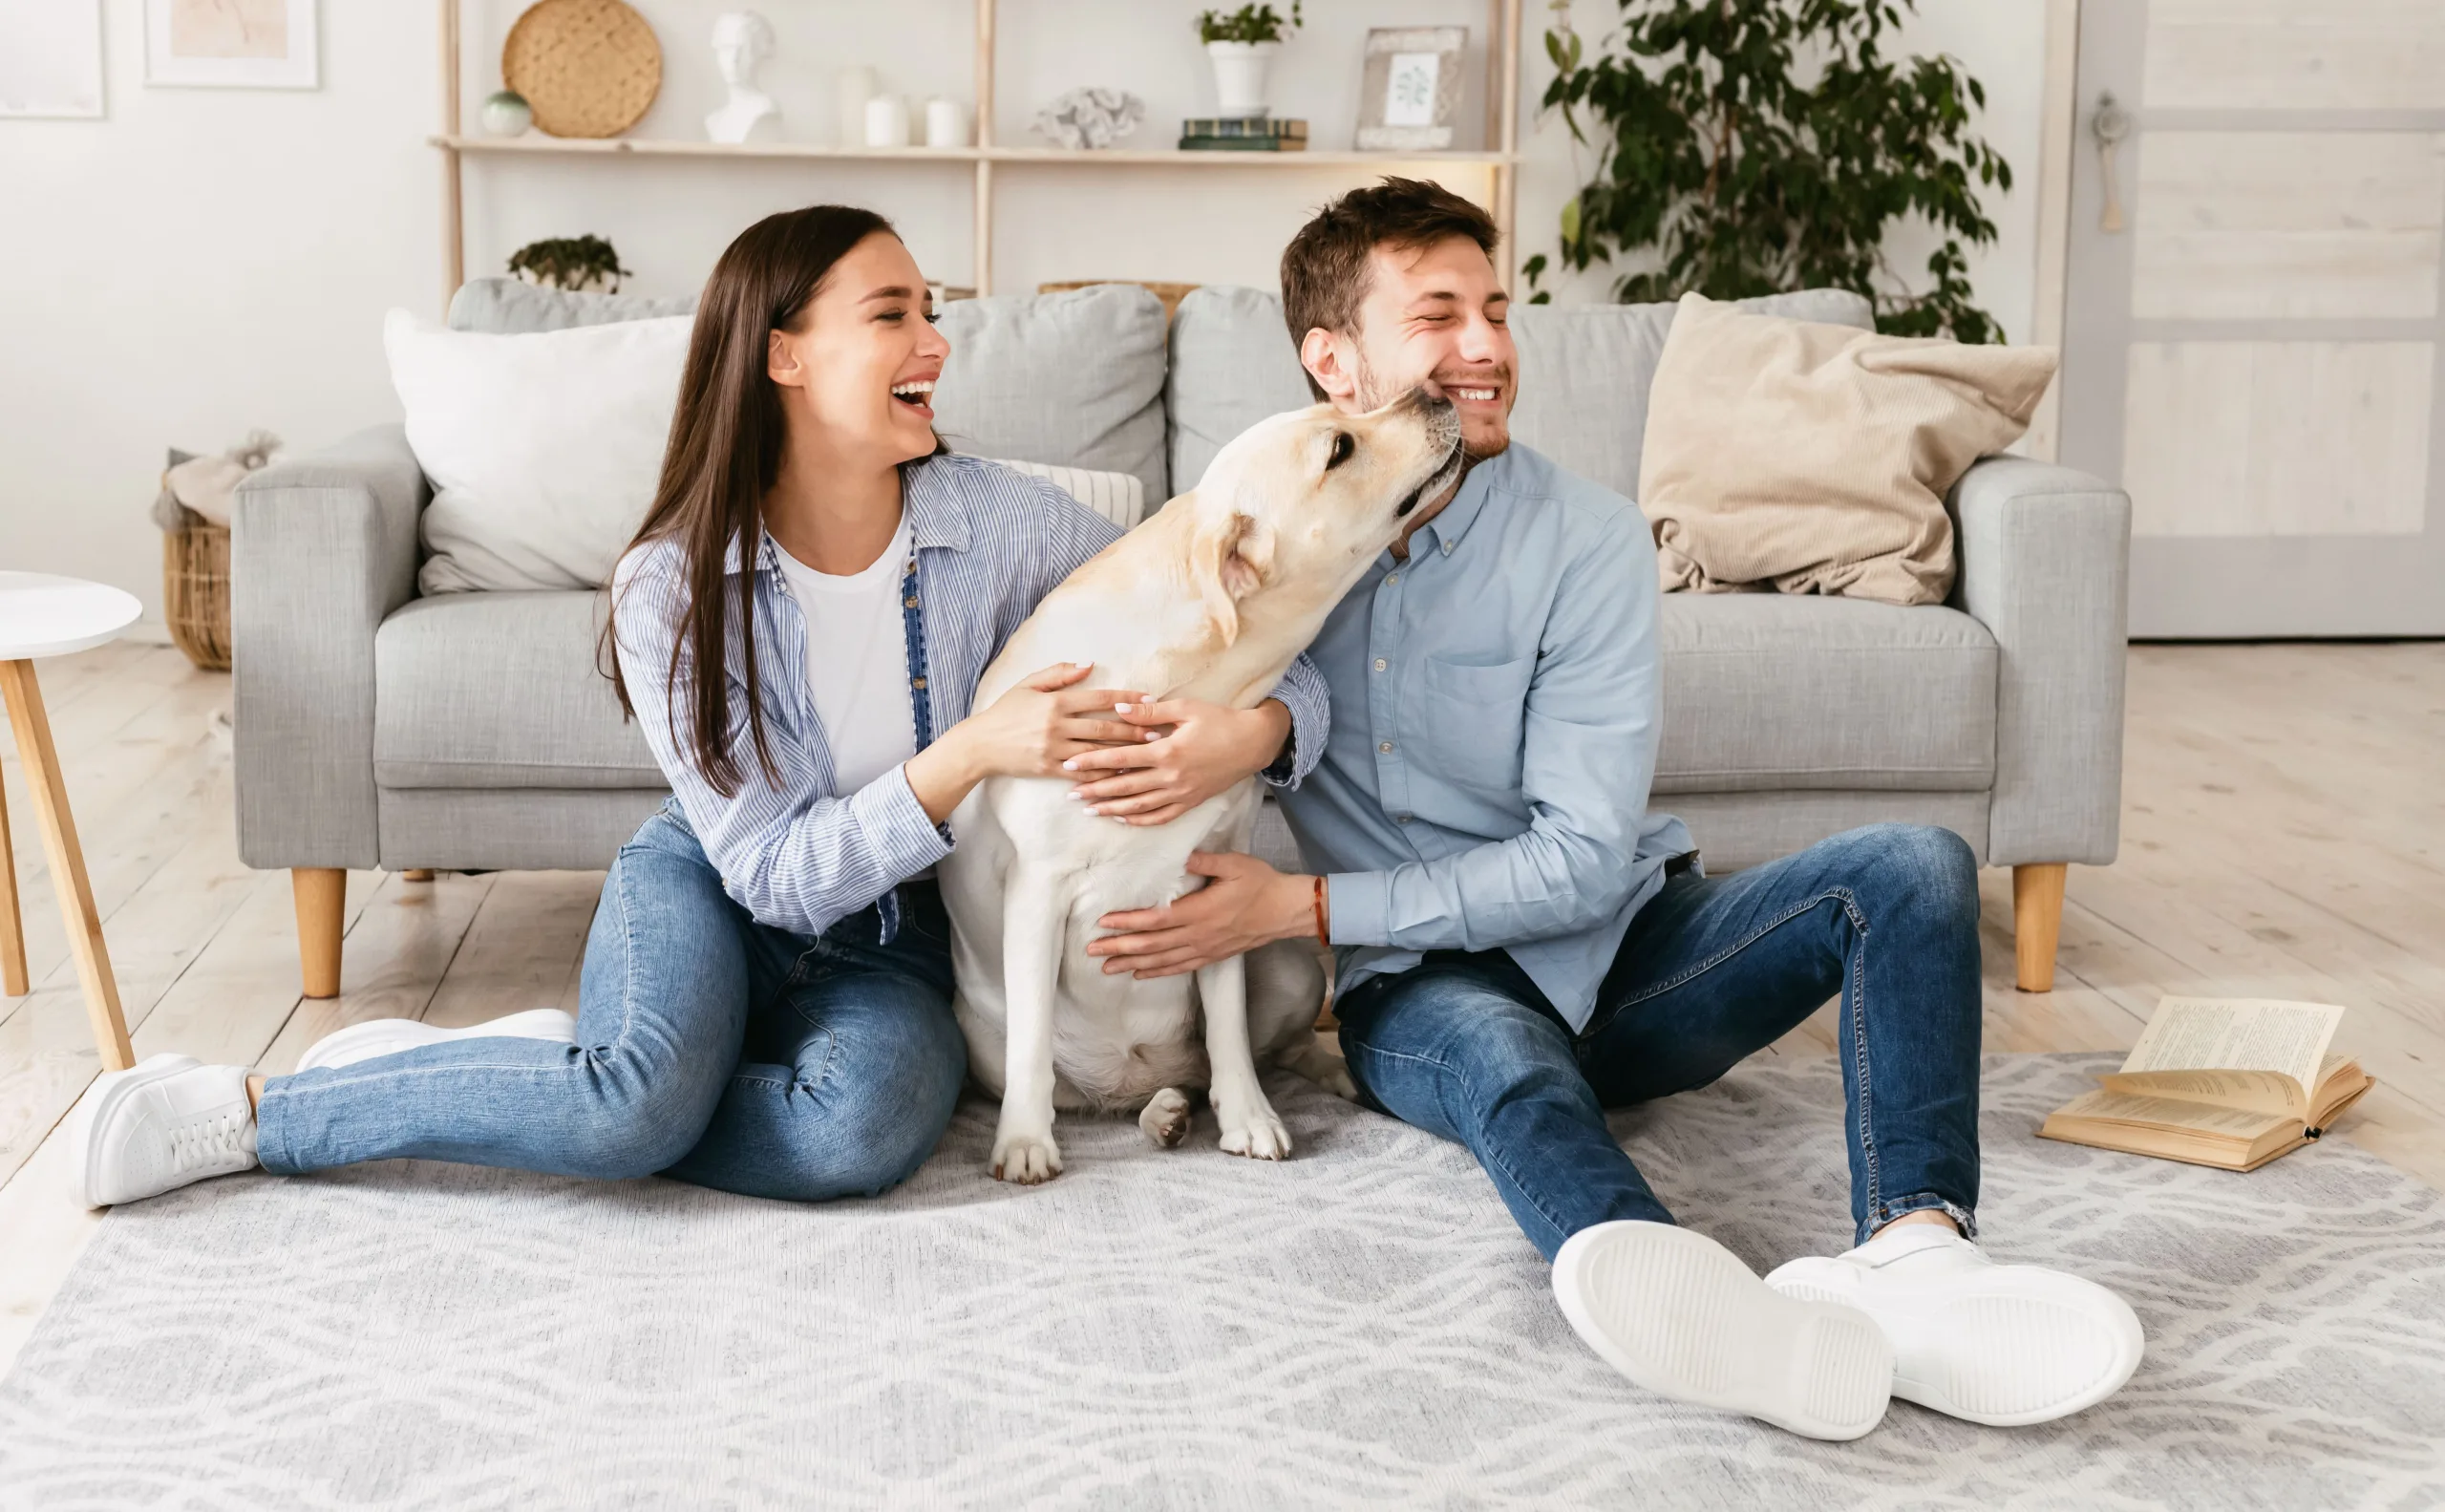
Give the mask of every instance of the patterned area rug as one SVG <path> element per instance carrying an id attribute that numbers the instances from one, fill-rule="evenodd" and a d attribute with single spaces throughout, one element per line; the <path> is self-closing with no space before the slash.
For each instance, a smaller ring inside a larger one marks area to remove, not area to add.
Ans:
<path id="1" fill-rule="evenodd" d="M 1064 1124 L 1068 1174 L 1031 1192 L 986 1177 L 992 1110 L 973 1101 L 920 1177 L 883 1201 L 805 1209 L 649 1181 L 614 1186 L 404 1161 L 301 1180 L 226 1179 L 112 1214 L 0 1388 L 0 1504 L 11 1508 L 958 1506 L 1148 1509 L 1942 1506 L 2300 1508 L 2445 1506 L 2445 1198 L 2347 1144 L 2313 1145 L 2247 1178 L 2036 1140 L 2030 1131 L 2112 1056 L 2021 1056 L 1988 1061 L 1984 1220 L 1995 1253 L 2069 1267 L 2120 1289 L 2149 1329 L 2147 1362 L 2117 1399 L 2036 1430 L 1982 1430 L 1901 1403 L 1867 1439 L 1831 1446 L 1648 1396 L 1616 1378 L 1575 1341 L 1551 1303 L 1542 1267 L 1461 1151 L 1285 1078 L 1273 1087 L 1300 1154 L 1279 1167 L 1222 1156 L 1204 1120 L 1187 1149 L 1157 1152 L 1128 1123 Z M 1769 1063 L 1619 1118 L 1618 1131 L 1675 1209 L 1759 1267 L 1847 1243 L 1838 1075 L 1831 1059 Z"/>

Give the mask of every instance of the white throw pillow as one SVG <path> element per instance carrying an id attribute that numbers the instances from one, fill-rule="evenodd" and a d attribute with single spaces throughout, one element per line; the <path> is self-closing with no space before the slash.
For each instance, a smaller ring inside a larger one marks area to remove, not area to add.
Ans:
<path id="1" fill-rule="evenodd" d="M 1141 522 L 1145 512 L 1144 484 L 1136 475 L 988 458 L 996 464 L 1050 480 L 1085 507 L 1128 531 Z"/>
<path id="2" fill-rule="evenodd" d="M 384 340 L 395 389 L 405 409 L 407 440 L 436 492 L 421 522 L 429 558 L 419 572 L 420 592 L 597 588 L 603 585 L 646 515 L 658 480 L 693 318 L 686 316 L 623 322 L 528 334 L 451 331 L 394 309 L 386 319 Z"/>

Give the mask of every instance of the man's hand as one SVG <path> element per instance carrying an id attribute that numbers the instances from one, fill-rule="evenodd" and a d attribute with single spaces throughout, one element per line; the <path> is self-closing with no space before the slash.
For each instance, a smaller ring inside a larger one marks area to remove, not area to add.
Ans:
<path id="1" fill-rule="evenodd" d="M 1138 745 L 1117 745 L 1070 757 L 1062 765 L 1082 778 L 1071 795 L 1088 805 L 1087 812 L 1136 825 L 1158 825 L 1167 822 L 1273 763 L 1290 734 L 1290 714 L 1281 701 L 1268 699 L 1247 712 L 1191 699 L 1116 704 L 1117 717 L 1145 733 Z"/>
<path id="2" fill-rule="evenodd" d="M 1159 908 L 1106 913 L 1097 926 L 1121 932 L 1089 943 L 1087 953 L 1105 958 L 1103 969 L 1108 975 L 1130 971 L 1141 980 L 1181 974 L 1280 939 L 1314 933 L 1314 877 L 1280 873 L 1260 860 L 1243 854 L 1195 852 L 1186 863 L 1190 873 L 1211 879 L 1203 888 Z"/>

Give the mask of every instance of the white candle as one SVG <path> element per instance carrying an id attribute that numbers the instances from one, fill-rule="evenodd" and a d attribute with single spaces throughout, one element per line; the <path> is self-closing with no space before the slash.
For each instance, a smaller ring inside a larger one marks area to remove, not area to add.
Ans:
<path id="1" fill-rule="evenodd" d="M 965 109 L 959 100 L 938 96 L 927 103 L 925 114 L 925 145 L 931 148 L 960 148 L 969 145 L 968 128 Z"/>
<path id="2" fill-rule="evenodd" d="M 865 144 L 870 147 L 904 147 L 909 144 L 910 117 L 906 100 L 899 95 L 882 95 L 868 100 L 865 111 Z"/>
<path id="3" fill-rule="evenodd" d="M 872 70 L 862 65 L 840 69 L 836 75 L 840 145 L 846 147 L 861 146 L 865 139 L 866 106 L 875 94 L 876 78 Z"/>

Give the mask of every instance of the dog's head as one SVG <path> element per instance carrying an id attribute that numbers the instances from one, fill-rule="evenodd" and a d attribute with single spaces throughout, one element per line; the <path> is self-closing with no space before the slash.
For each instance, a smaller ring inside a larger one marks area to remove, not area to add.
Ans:
<path id="1" fill-rule="evenodd" d="M 1195 524 L 1190 570 L 1224 644 L 1238 637 L 1241 602 L 1268 589 L 1294 590 L 1320 620 L 1382 551 L 1396 540 L 1420 503 L 1432 501 L 1456 479 L 1463 465 L 1460 424 L 1452 402 L 1418 390 L 1366 415 L 1345 415 L 1326 404 L 1273 416 L 1242 433 L 1217 455 L 1190 500 Z"/>

